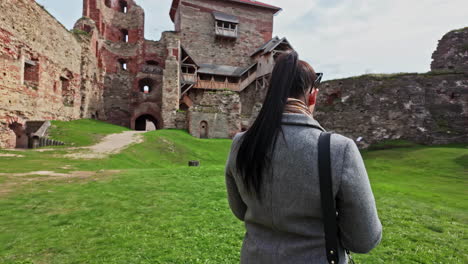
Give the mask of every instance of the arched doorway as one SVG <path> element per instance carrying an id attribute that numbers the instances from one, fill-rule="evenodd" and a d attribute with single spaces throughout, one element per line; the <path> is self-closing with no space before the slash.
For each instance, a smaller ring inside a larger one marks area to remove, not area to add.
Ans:
<path id="1" fill-rule="evenodd" d="M 140 131 L 150 131 L 158 129 L 159 124 L 158 123 L 157 119 L 155 118 L 151 115 L 150 115 L 147 114 L 139 116 L 136 120 L 135 118 L 135 130 Z"/>
<path id="2" fill-rule="evenodd" d="M 200 126 L 200 138 L 208 138 L 208 123 L 205 121 L 201 121 Z"/>

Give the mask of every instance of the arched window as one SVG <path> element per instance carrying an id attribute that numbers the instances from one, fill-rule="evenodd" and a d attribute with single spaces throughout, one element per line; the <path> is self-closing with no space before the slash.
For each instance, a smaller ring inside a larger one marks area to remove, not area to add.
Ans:
<path id="1" fill-rule="evenodd" d="M 129 12 L 128 11 L 128 6 L 126 1 L 122 0 L 120 2 L 120 12 L 125 13 Z"/>
<path id="2" fill-rule="evenodd" d="M 122 41 L 126 43 L 130 42 L 129 41 L 129 35 L 128 30 L 124 29 L 121 30 L 122 36 Z"/>
<path id="3" fill-rule="evenodd" d="M 147 94 L 151 93 L 153 89 L 155 84 L 153 80 L 148 78 L 144 78 L 146 79 L 141 79 L 139 82 L 139 89 L 141 93 Z"/>
<path id="4" fill-rule="evenodd" d="M 118 61 L 120 65 L 120 69 L 126 71 L 128 70 L 127 63 L 127 61 L 123 59 L 119 59 Z"/>

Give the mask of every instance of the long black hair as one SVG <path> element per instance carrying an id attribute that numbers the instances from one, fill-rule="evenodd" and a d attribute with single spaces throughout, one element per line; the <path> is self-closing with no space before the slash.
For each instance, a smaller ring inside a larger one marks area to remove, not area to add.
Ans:
<path id="1" fill-rule="evenodd" d="M 265 167 L 270 163 L 272 152 L 276 143 L 276 139 L 281 129 L 282 116 L 288 97 L 299 98 L 305 95 L 308 88 L 312 86 L 315 80 L 316 75 L 312 67 L 307 63 L 298 59 L 298 54 L 294 51 L 280 55 L 277 59 L 270 80 L 269 87 L 263 105 L 255 121 L 242 137 L 242 141 L 240 145 L 236 159 L 236 164 L 237 170 L 241 173 L 243 182 L 246 187 L 247 191 L 257 196 L 258 200 L 261 200 L 261 187 L 263 179 L 262 173 Z"/>

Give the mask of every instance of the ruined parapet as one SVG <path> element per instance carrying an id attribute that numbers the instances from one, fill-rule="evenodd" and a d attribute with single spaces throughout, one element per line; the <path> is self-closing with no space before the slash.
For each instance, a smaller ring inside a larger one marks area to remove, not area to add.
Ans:
<path id="1" fill-rule="evenodd" d="M 433 62 L 432 60 L 431 69 L 433 71 L 439 71 L 443 70 L 448 71 L 457 71 L 468 72 L 468 27 L 461 29 L 452 31 L 443 36 L 443 37 L 439 42 L 437 49 L 432 56 Z"/>
<path id="2" fill-rule="evenodd" d="M 104 82 L 103 71 L 100 67 L 98 57 L 96 56 L 103 41 L 100 37 L 98 29 L 94 21 L 87 17 L 83 17 L 76 22 L 72 31 L 77 39 L 78 39 L 81 46 L 81 76 L 80 97 L 81 101 L 80 112 L 80 118 L 89 118 L 105 120 L 106 118 L 104 107 L 103 95 L 104 89 Z"/>
<path id="3" fill-rule="evenodd" d="M 372 144 L 388 140 L 403 139 L 425 144 L 468 143 L 468 75 L 462 73 L 458 74 L 440 74 L 436 73 L 418 74 L 406 74 L 382 75 L 367 75 L 325 82 L 320 88 L 319 100 L 316 110 L 315 117 L 323 127 L 349 137 L 357 141 L 358 145 L 364 148 Z"/>
<path id="4" fill-rule="evenodd" d="M 321 87 L 315 117 L 325 128 L 342 134 L 356 140 L 359 147 L 365 148 L 372 144 L 388 140 L 402 139 L 424 144 L 468 143 L 468 28 L 448 32 L 439 42 L 438 49 L 433 53 L 432 71 L 424 74 L 409 73 L 389 74 L 371 74 L 325 82 Z"/>

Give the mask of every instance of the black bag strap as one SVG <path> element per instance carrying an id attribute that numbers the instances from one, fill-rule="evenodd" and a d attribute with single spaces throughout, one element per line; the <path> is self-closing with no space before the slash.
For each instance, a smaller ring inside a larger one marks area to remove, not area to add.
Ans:
<path id="1" fill-rule="evenodd" d="M 319 137 L 318 148 L 319 179 L 320 185 L 321 203 L 324 225 L 326 249 L 326 253 L 329 264 L 339 264 L 338 243 L 339 245 L 338 236 L 338 231 L 336 215 L 335 199 L 333 194 L 332 185 L 330 153 L 330 143 L 331 133 L 327 132 L 322 132 Z"/>

